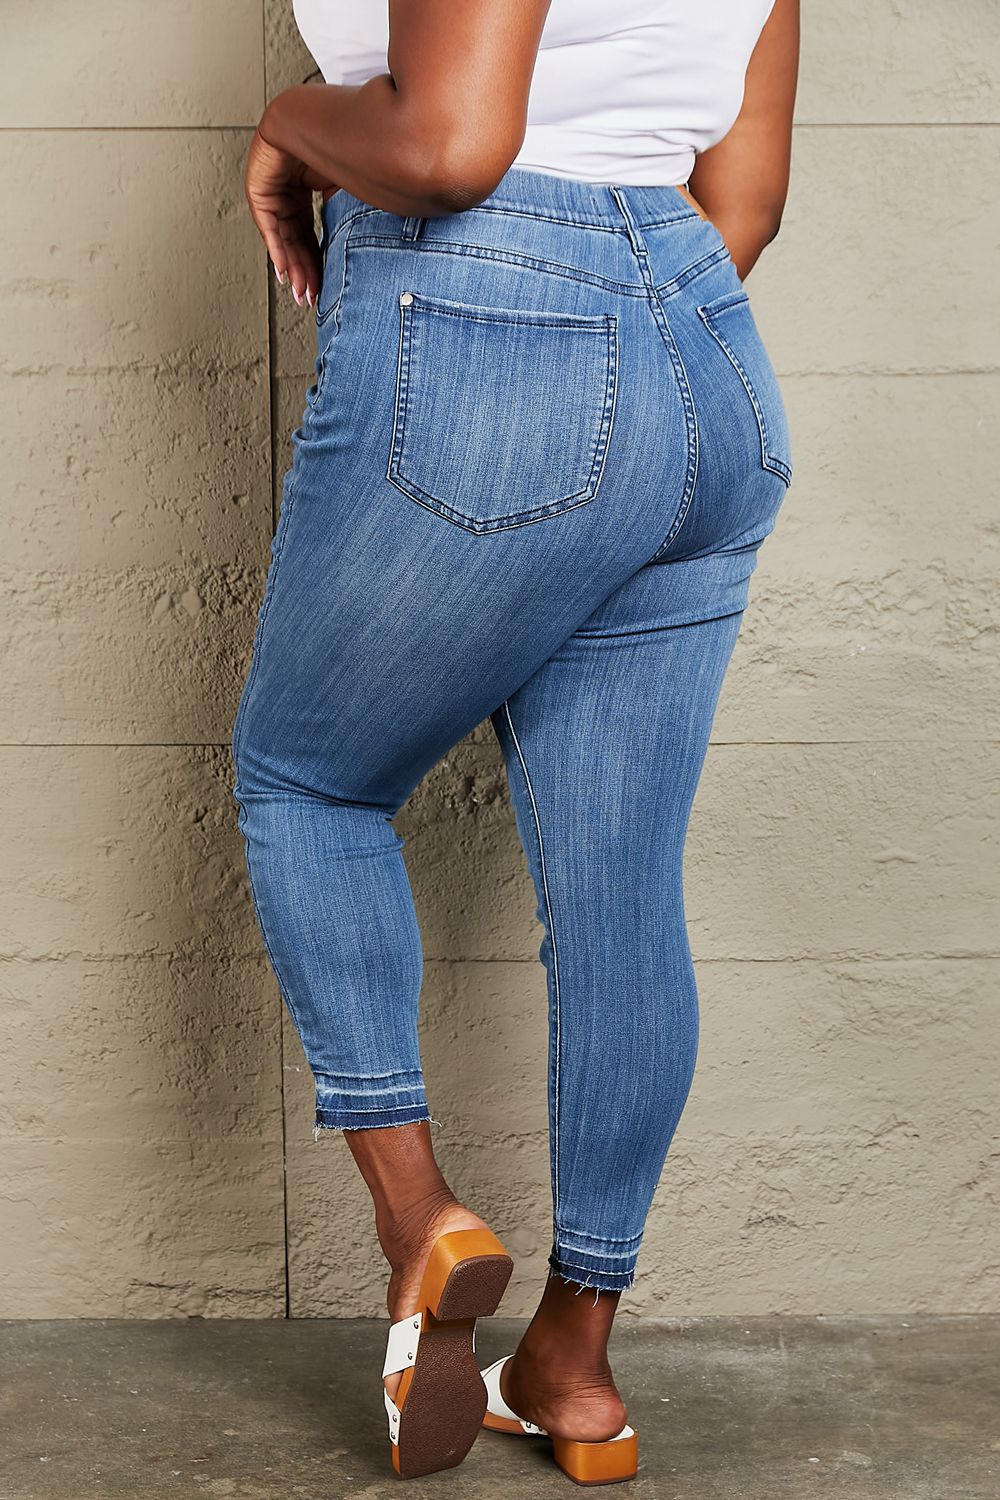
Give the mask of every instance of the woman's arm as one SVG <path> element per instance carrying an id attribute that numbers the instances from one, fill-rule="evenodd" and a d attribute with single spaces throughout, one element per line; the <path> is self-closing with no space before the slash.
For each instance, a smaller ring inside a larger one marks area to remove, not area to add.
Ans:
<path id="1" fill-rule="evenodd" d="M 301 85 L 278 94 L 265 109 L 250 150 L 245 183 L 251 209 L 279 275 L 287 271 L 297 295 L 319 289 L 319 261 L 312 230 L 312 192 L 337 184 L 372 205 L 400 215 L 438 216 L 466 209 L 488 196 L 516 157 L 524 136 L 531 81 L 549 0 L 389 0 L 389 71 L 360 85 Z"/>
<path id="2" fill-rule="evenodd" d="M 690 190 L 707 217 L 715 224 L 725 241 L 741 278 L 746 276 L 767 244 L 777 235 L 787 194 L 790 167 L 792 124 L 799 58 L 799 0 L 776 0 L 748 65 L 743 105 L 735 124 L 720 142 L 698 156 L 690 179 Z"/>
<path id="3" fill-rule="evenodd" d="M 530 86 L 549 0 L 389 0 L 389 73 L 376 76 L 361 86 L 305 85 L 288 89 L 267 106 L 259 127 L 264 138 L 364 200 L 393 213 L 432 216 L 458 211 L 486 198 L 507 170 L 523 142 Z"/>

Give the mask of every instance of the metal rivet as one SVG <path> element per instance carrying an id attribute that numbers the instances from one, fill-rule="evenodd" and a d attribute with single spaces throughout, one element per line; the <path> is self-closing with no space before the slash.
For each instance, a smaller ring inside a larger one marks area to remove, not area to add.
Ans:
<path id="1" fill-rule="evenodd" d="M 404 306 L 408 306 L 412 304 L 414 299 L 412 293 L 408 291 L 404 291 L 400 296 L 400 305 Z"/>

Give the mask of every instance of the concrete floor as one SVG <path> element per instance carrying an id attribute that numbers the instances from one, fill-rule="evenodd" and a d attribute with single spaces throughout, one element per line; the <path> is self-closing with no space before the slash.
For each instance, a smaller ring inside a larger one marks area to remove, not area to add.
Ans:
<path id="1" fill-rule="evenodd" d="M 0 1323 L 0 1495 L 3 1500 L 84 1500 L 94 1497 L 208 1497 L 212 1500 L 380 1500 L 401 1495 L 476 1500 L 505 1494 L 523 1500 L 580 1493 L 550 1462 L 548 1442 L 484 1433 L 459 1469 L 401 1485 L 390 1465 L 379 1381 L 386 1325 L 367 1321 L 192 1321 L 33 1321 Z M 608 1493 L 662 1500 L 778 1500 L 833 1496 L 840 1500 L 1000 1500 L 1000 1318 L 884 1318 L 857 1320 L 795 1318 L 684 1320 L 626 1325 L 617 1332 L 612 1357 L 640 1442 L 640 1472 L 633 1484 Z M 522 1324 L 498 1318 L 480 1323 L 476 1343 L 484 1364 L 511 1348 Z"/>

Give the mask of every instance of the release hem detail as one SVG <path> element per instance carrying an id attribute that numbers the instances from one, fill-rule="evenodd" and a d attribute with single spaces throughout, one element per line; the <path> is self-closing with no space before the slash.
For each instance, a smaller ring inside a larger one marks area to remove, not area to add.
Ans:
<path id="1" fill-rule="evenodd" d="M 426 1103 L 407 1105 L 400 1105 L 371 1109 L 337 1109 L 317 1108 L 316 1113 L 313 1138 L 318 1140 L 321 1130 L 347 1130 L 381 1128 L 415 1123 L 425 1120 L 434 1124 L 441 1124 L 433 1119 Z"/>
<path id="2" fill-rule="evenodd" d="M 598 1291 L 623 1291 L 631 1287 L 635 1280 L 635 1262 L 617 1269 L 609 1269 L 605 1264 L 598 1268 L 581 1262 L 568 1259 L 554 1250 L 548 1257 L 549 1267 L 566 1282 L 579 1284 L 579 1291 L 589 1288 Z"/>
<path id="3" fill-rule="evenodd" d="M 352 1076 L 315 1071 L 315 1115 L 314 1140 L 325 1129 L 337 1130 L 381 1128 L 409 1124 L 431 1119 L 421 1072 L 415 1068 L 361 1076 Z"/>

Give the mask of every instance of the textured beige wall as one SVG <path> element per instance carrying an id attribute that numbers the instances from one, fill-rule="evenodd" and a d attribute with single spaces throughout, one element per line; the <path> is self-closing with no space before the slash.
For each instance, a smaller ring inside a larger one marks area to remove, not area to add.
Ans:
<path id="1" fill-rule="evenodd" d="M 241 195 L 242 156 L 265 98 L 313 71 L 292 27 L 290 0 L 154 0 L 84 6 L 9 2 L 0 88 L 3 201 L 0 368 L 3 512 L 0 748 L 2 1071 L 0 1094 L 0 1316 L 267 1315 L 295 1315 L 383 1313 L 383 1280 L 366 1202 L 341 1136 L 313 1140 L 311 1080 L 266 964 L 250 910 L 230 790 L 229 736 L 265 569 L 276 494 L 312 365 L 310 316 L 276 291 Z M 996 638 L 997 290 L 998 10 L 991 0 L 854 0 L 837 8 L 808 0 L 793 187 L 783 233 L 753 276 L 754 302 L 787 391 L 797 480 L 759 566 L 691 826 L 687 899 L 704 1011 L 699 1073 L 649 1223 L 630 1313 L 996 1309 L 997 1055 L 995 835 L 998 823 Z M 432 773 L 400 818 L 427 944 L 423 1036 L 440 1157 L 457 1190 L 489 1216 L 520 1258 L 506 1309 L 525 1312 L 544 1274 L 550 1220 L 544 1089 L 545 998 L 532 893 L 490 733 L 478 730 Z"/>

